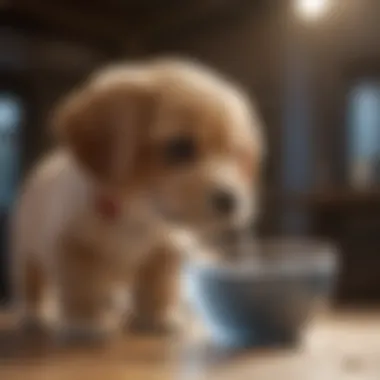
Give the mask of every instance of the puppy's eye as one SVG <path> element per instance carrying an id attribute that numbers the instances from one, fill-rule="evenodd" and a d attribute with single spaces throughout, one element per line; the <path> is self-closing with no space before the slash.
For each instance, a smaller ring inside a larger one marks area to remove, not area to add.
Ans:
<path id="1" fill-rule="evenodd" d="M 187 137 L 178 137 L 167 142 L 164 149 L 164 158 L 166 163 L 172 165 L 178 165 L 190 163 L 195 160 L 196 156 L 196 147 L 194 142 L 191 138 Z"/>

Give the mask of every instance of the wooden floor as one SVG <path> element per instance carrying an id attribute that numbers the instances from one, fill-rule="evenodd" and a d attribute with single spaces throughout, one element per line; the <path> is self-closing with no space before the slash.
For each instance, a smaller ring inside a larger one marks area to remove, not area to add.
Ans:
<path id="1" fill-rule="evenodd" d="M 302 346 L 295 350 L 256 350 L 241 352 L 230 352 L 217 350 L 195 339 L 154 338 L 126 336 L 108 345 L 100 346 L 63 348 L 56 345 L 41 337 L 24 337 L 12 328 L 12 318 L 6 317 L 0 325 L 0 380 L 113 380 L 124 379 L 139 380 L 188 379 L 227 380 L 231 379 L 246 380 L 254 379 L 259 380 L 380 380 L 380 314 L 355 314 L 351 313 L 318 318 L 310 327 Z"/>

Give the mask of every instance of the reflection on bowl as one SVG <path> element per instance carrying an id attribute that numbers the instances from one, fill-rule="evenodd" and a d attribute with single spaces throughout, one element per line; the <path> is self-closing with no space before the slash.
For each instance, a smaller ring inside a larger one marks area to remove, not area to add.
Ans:
<path id="1" fill-rule="evenodd" d="M 254 243 L 259 255 L 253 260 L 249 260 L 242 265 L 226 266 L 214 266 L 191 262 L 185 267 L 185 288 L 190 302 L 201 318 L 211 334 L 212 339 L 217 343 L 226 346 L 271 345 L 296 343 L 306 321 L 312 316 L 317 299 L 329 300 L 336 277 L 337 267 L 337 258 L 333 247 L 317 241 L 277 240 Z M 253 250 L 253 243 L 244 245 L 245 256 Z"/>

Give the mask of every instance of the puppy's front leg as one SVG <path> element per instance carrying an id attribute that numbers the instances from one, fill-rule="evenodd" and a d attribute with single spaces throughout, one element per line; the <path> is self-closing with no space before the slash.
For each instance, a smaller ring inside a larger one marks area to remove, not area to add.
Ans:
<path id="1" fill-rule="evenodd" d="M 177 305 L 179 296 L 179 280 L 180 258 L 177 251 L 167 245 L 161 245 L 149 253 L 147 261 L 142 265 L 136 275 L 133 290 L 133 302 L 134 312 L 131 325 L 131 329 L 143 332 L 148 332 L 159 333 L 166 332 L 173 327 L 172 312 Z"/>
<path id="2" fill-rule="evenodd" d="M 65 245 L 59 254 L 58 279 L 60 302 L 60 321 L 57 327 L 59 339 L 68 340 L 92 340 L 108 338 L 112 333 L 116 333 L 121 322 L 121 311 L 113 306 L 113 299 L 119 285 L 118 278 L 114 268 L 109 264 L 105 258 L 92 249 L 79 242 L 72 241 Z"/>

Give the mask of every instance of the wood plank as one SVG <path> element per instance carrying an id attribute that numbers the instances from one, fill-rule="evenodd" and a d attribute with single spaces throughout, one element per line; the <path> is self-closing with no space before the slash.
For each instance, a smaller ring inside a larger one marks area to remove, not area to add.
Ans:
<path id="1" fill-rule="evenodd" d="M 250 380 L 254 378 L 262 380 L 271 380 L 279 378 L 298 380 L 343 380 L 347 379 L 364 380 L 378 380 L 380 376 L 380 313 L 373 312 L 358 313 L 354 312 L 321 315 L 313 320 L 306 331 L 303 345 L 297 349 L 279 350 L 248 350 L 241 352 L 230 352 L 228 355 L 205 350 L 200 346 L 193 346 L 193 355 L 181 349 L 177 341 L 162 337 L 158 338 L 126 337 L 106 346 L 83 348 L 60 349 L 47 345 L 44 349 L 42 343 L 35 340 L 29 342 L 12 332 L 12 315 L 2 316 L 0 326 L 0 378 L 6 380 L 28 379 L 75 380 L 134 379 L 138 380 L 189 379 L 228 380 L 233 379 Z"/>

